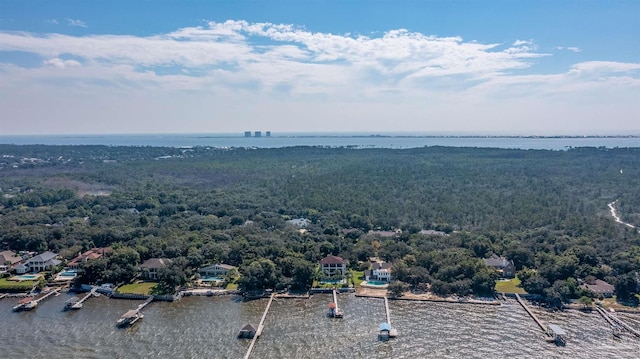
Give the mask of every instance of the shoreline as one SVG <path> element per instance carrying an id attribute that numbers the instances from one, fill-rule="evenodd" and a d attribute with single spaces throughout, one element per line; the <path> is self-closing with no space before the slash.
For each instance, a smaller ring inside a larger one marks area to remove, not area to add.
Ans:
<path id="1" fill-rule="evenodd" d="M 424 302 L 437 302 L 441 303 L 464 304 L 487 305 L 503 305 L 499 300 L 484 300 L 469 298 L 440 297 L 430 293 L 420 294 L 415 294 L 410 292 L 406 292 L 400 297 L 388 297 L 389 300 L 417 301 Z M 356 291 L 355 296 L 359 297 L 382 298 L 386 297 L 386 290 L 373 289 L 369 288 L 363 289 Z"/>

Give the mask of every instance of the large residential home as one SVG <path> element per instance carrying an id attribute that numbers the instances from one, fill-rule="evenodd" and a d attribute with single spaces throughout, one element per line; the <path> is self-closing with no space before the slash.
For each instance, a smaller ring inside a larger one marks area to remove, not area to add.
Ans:
<path id="1" fill-rule="evenodd" d="M 232 265 L 222 264 L 214 264 L 205 267 L 199 268 L 198 271 L 203 278 L 210 277 L 216 277 L 221 278 L 226 275 L 228 271 L 233 270 L 238 268 Z"/>
<path id="2" fill-rule="evenodd" d="M 372 280 L 376 280 L 390 282 L 392 278 L 392 263 L 380 262 L 371 262 L 371 266 L 369 270 L 364 271 L 365 280 L 367 281 Z"/>
<path id="3" fill-rule="evenodd" d="M 109 246 L 104 248 L 94 248 L 79 254 L 72 261 L 68 263 L 67 267 L 71 269 L 78 269 L 81 264 L 86 262 L 92 260 L 98 259 L 104 256 L 109 256 L 112 252 L 112 250 Z"/>
<path id="4" fill-rule="evenodd" d="M 61 261 L 57 259 L 58 254 L 48 251 L 31 258 L 24 263 L 28 266 L 28 271 L 33 272 L 39 272 L 52 269 L 61 263 Z"/>
<path id="5" fill-rule="evenodd" d="M 140 265 L 141 275 L 142 278 L 151 280 L 155 280 L 158 278 L 158 274 L 160 269 L 164 268 L 172 262 L 172 260 L 167 258 L 152 258 L 147 260 L 142 264 Z"/>
<path id="6" fill-rule="evenodd" d="M 612 285 L 600 279 L 596 279 L 592 281 L 587 281 L 580 286 L 584 289 L 587 289 L 597 295 L 601 295 L 604 297 L 609 298 L 613 296 L 616 288 Z"/>
<path id="7" fill-rule="evenodd" d="M 343 276 L 346 272 L 346 262 L 343 258 L 331 255 L 329 255 L 320 260 L 320 270 L 326 275 L 330 277 L 333 276 Z"/>
<path id="8" fill-rule="evenodd" d="M 0 252 L 0 273 L 6 272 L 12 269 L 12 268 L 23 260 L 23 258 L 15 254 L 15 252 L 7 250 Z"/>
<path id="9" fill-rule="evenodd" d="M 514 278 L 516 273 L 515 266 L 512 260 L 507 260 L 506 258 L 495 255 L 497 254 L 492 254 L 492 256 L 488 258 L 483 259 L 486 265 L 493 268 L 504 278 Z"/>

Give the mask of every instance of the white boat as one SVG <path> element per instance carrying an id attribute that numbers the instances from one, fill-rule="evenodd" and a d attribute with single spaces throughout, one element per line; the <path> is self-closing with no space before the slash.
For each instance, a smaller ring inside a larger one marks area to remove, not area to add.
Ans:
<path id="1" fill-rule="evenodd" d="M 37 301 L 35 301 L 33 297 L 28 297 L 19 301 L 17 305 L 13 307 L 14 312 L 15 311 L 30 310 L 34 309 L 37 305 Z"/>

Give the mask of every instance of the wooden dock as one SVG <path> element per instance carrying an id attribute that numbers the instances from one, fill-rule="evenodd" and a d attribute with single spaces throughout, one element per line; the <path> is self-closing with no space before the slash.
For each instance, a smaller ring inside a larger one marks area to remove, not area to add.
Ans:
<path id="1" fill-rule="evenodd" d="M 393 338 L 397 337 L 398 333 L 397 334 L 397 329 L 392 327 L 391 324 L 391 319 L 389 305 L 387 296 L 385 296 L 384 299 L 386 318 L 386 324 L 387 322 L 390 328 L 389 333 L 389 338 Z"/>
<path id="2" fill-rule="evenodd" d="M 605 311 L 605 310 L 600 307 L 596 305 L 596 309 L 612 326 L 616 324 L 624 328 L 633 334 L 638 337 L 640 337 L 640 332 L 639 332 L 615 316 L 611 315 Z M 611 322 L 615 322 L 615 324 L 613 323 Z"/>
<path id="3" fill-rule="evenodd" d="M 137 307 L 137 310 L 140 311 L 150 304 L 154 299 L 154 296 L 150 295 L 145 302 L 141 304 Z"/>
<path id="4" fill-rule="evenodd" d="M 338 303 L 337 296 L 337 292 L 335 288 L 333 288 L 332 293 L 333 298 L 333 302 L 329 305 L 330 309 L 329 314 L 328 314 L 330 318 L 343 318 L 344 314 L 344 312 L 339 308 Z"/>
<path id="5" fill-rule="evenodd" d="M 261 334 L 264 327 L 264 322 L 273 300 L 275 297 L 275 293 L 273 293 L 270 297 L 269 301 L 266 307 L 255 334 L 250 344 L 244 357 L 244 359 L 248 359 L 250 356 L 253 349 L 258 338 Z"/>
<path id="6" fill-rule="evenodd" d="M 118 327 L 124 327 L 136 323 L 138 320 L 143 318 L 143 316 L 140 312 L 154 300 L 154 296 L 150 294 L 145 302 L 141 304 L 135 309 L 127 311 L 117 322 Z"/>
<path id="7" fill-rule="evenodd" d="M 553 338 L 548 334 L 547 329 L 547 328 L 537 317 L 528 307 L 522 300 L 519 295 L 520 294 L 515 294 L 517 300 L 526 311 L 534 320 L 539 326 L 541 328 L 545 335 L 547 340 L 553 340 Z"/>
<path id="8" fill-rule="evenodd" d="M 59 294 L 60 290 L 59 287 L 48 292 L 44 295 L 38 298 L 34 299 L 34 301 L 38 304 L 42 301 L 43 301 L 53 295 L 55 295 Z"/>
<path id="9" fill-rule="evenodd" d="M 94 286 L 88 294 L 81 298 L 75 297 L 72 298 L 65 303 L 65 310 L 74 309 L 81 309 L 83 305 L 83 304 L 89 297 L 93 296 L 97 296 L 101 295 L 97 293 L 98 287 Z"/>

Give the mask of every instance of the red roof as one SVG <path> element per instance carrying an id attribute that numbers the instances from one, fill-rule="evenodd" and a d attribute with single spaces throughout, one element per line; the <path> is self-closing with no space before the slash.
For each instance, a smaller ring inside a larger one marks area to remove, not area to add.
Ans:
<path id="1" fill-rule="evenodd" d="M 322 264 L 345 264 L 345 260 L 340 257 L 335 256 L 331 255 L 326 256 L 328 257 L 323 258 L 320 262 Z"/>

